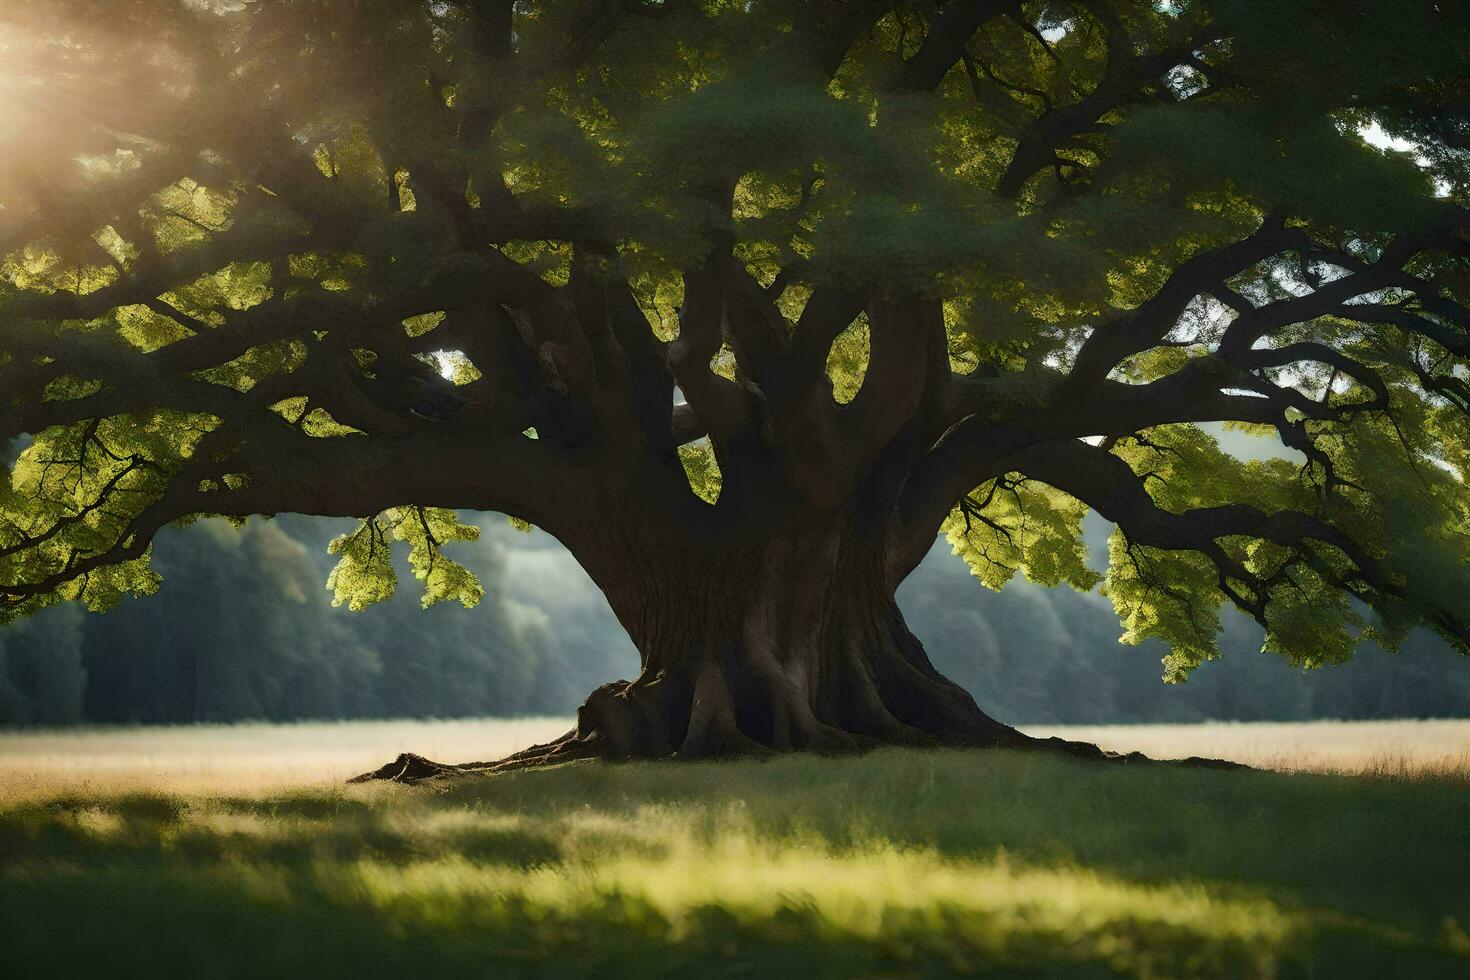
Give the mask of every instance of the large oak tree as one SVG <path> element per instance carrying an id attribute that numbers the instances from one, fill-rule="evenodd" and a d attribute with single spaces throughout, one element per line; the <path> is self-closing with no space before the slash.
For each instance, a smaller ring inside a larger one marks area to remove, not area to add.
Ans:
<path id="1" fill-rule="evenodd" d="M 935 671 L 894 605 L 894 590 L 943 532 L 987 587 L 1013 577 L 1106 590 L 1131 640 L 1163 638 L 1173 680 L 1213 653 L 1220 608 L 1232 603 L 1264 626 L 1269 648 L 1306 665 L 1342 659 L 1365 637 L 1392 645 L 1417 623 L 1470 642 L 1470 220 L 1470 19 L 1461 3 L 1291 0 L 826 0 L 519 2 L 504 0 L 135 0 L 6 4 L 0 55 L 0 433 L 20 454 L 0 491 L 0 609 L 8 619 L 66 599 L 98 608 L 157 587 L 147 557 L 157 530 L 197 515 L 354 515 L 330 587 L 355 607 L 392 592 L 391 548 L 406 546 L 428 602 L 480 595 L 447 544 L 470 534 L 455 509 L 498 510 L 556 536 L 595 579 L 642 654 L 641 674 L 591 693 L 569 735 L 515 761 L 845 749 L 883 743 L 1004 745 L 1026 741 Z M 1222 451 L 1211 434 L 1220 423 L 1280 441 L 1278 458 L 1247 463 Z M 1116 525 L 1106 576 L 1088 569 L 1078 527 L 1089 507 Z M 406 760 L 384 775 L 433 772 Z"/>

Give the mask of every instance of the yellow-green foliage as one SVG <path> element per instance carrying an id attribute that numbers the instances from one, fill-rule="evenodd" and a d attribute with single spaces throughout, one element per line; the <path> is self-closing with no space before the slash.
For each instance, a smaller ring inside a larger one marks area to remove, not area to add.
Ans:
<path id="1" fill-rule="evenodd" d="M 861 387 L 865 376 L 870 353 L 870 330 L 864 314 L 842 331 L 835 340 L 828 354 L 826 370 L 832 385 L 833 397 L 840 404 L 850 403 Z"/>
<path id="2" fill-rule="evenodd" d="M 706 439 L 697 442 L 680 446 L 678 452 L 691 488 L 699 497 L 708 503 L 713 504 L 718 500 L 722 484 L 722 475 L 712 447 Z"/>
<path id="3" fill-rule="evenodd" d="M 1100 577 L 1086 565 L 1086 550 L 1081 538 L 1081 524 L 1088 507 L 1071 497 L 1044 484 L 1017 478 L 1014 474 L 979 487 L 946 520 L 942 528 L 955 553 L 966 562 L 974 576 L 988 588 L 1000 590 L 1018 571 L 1032 581 L 1051 587 L 1064 583 L 1085 591 L 1096 585 Z"/>
<path id="4" fill-rule="evenodd" d="M 334 592 L 333 606 L 347 605 L 352 611 L 359 611 L 375 603 L 391 598 L 396 588 L 397 580 L 388 539 L 382 524 L 376 517 L 362 523 L 356 531 L 337 537 L 329 546 L 329 552 L 342 556 L 329 575 L 326 587 Z"/>
<path id="5" fill-rule="evenodd" d="M 361 430 L 339 423 L 325 409 L 318 407 L 308 409 L 309 401 L 308 396 L 297 396 L 281 400 L 269 408 L 299 428 L 307 435 L 319 438 L 329 438 L 362 434 Z"/>
<path id="6" fill-rule="evenodd" d="M 233 388 L 241 392 L 247 392 L 264 378 L 273 374 L 294 372 L 304 364 L 307 356 L 307 348 L 304 342 L 299 340 L 284 340 L 252 348 L 240 356 L 217 366 L 195 372 L 194 376 L 200 380 Z"/>
<path id="7" fill-rule="evenodd" d="M 167 252 L 206 240 L 215 232 L 225 230 L 230 222 L 230 214 L 237 200 L 235 194 L 202 185 L 193 179 L 186 177 L 164 188 L 153 197 L 147 212 L 151 232 L 160 250 Z M 120 237 L 114 232 L 118 244 L 108 250 L 117 258 L 122 258 Z"/>
<path id="8" fill-rule="evenodd" d="M 327 587 L 334 592 L 333 605 L 346 605 L 355 612 L 393 596 L 397 580 L 390 547 L 393 541 L 408 542 L 408 563 L 415 577 L 425 585 L 421 604 L 426 608 L 447 599 L 457 600 L 468 609 L 478 604 L 485 592 L 473 572 L 442 554 L 442 547 L 449 542 L 478 540 L 480 532 L 479 526 L 461 522 L 454 511 L 440 508 L 410 506 L 395 508 L 362 523 L 356 531 L 337 537 L 328 549 L 341 557 L 328 578 Z"/>
<path id="9" fill-rule="evenodd" d="M 391 522 L 391 532 L 396 539 L 410 543 L 409 561 L 416 577 L 426 585 L 422 603 L 425 608 L 446 599 L 456 599 L 467 608 L 477 605 L 484 593 L 475 575 L 462 565 L 444 557 L 441 551 L 442 546 L 454 540 L 470 541 L 479 540 L 480 528 L 476 525 L 462 523 L 455 511 L 441 508 L 405 507 L 386 513 L 385 518 Z"/>
<path id="10" fill-rule="evenodd" d="M 1217 588 L 1217 574 L 1208 557 L 1192 552 L 1169 551 L 1133 544 L 1119 531 L 1109 537 L 1109 568 L 1102 592 L 1111 600 L 1124 627 L 1120 642 L 1134 646 L 1153 637 L 1167 642 L 1170 652 L 1164 659 L 1164 678 L 1171 682 L 1183 681 L 1193 667 L 1219 654 L 1215 638 L 1221 629 L 1218 610 L 1226 597 Z"/>
<path id="11" fill-rule="evenodd" d="M 290 256 L 288 262 L 290 275 L 296 278 L 314 281 L 323 288 L 332 291 L 341 291 L 349 289 L 359 281 L 368 268 L 368 263 L 362 256 L 354 253 L 305 253 Z"/>
<path id="12" fill-rule="evenodd" d="M 31 581 L 62 573 L 78 560 L 106 549 L 124 536 L 130 521 L 163 493 L 177 468 L 192 455 L 200 438 L 216 424 L 212 419 L 168 411 L 55 427 L 42 432 L 22 451 L 0 486 L 0 575 L 8 581 Z M 101 567 L 16 603 L 0 607 L 0 621 L 6 621 L 62 600 L 78 600 L 94 611 L 106 611 L 127 595 L 149 595 L 157 590 L 160 580 L 149 568 L 147 549 L 125 562 Z M 118 492 L 106 507 L 95 503 L 108 487 Z"/>
<path id="13" fill-rule="evenodd" d="M 668 266 L 659 262 L 656 257 L 635 250 L 622 256 L 632 270 L 628 280 L 631 289 L 656 336 L 661 340 L 670 341 L 677 337 L 679 328 L 678 311 L 683 295 L 682 281 Z"/>
<path id="14" fill-rule="evenodd" d="M 440 325 L 446 316 L 445 311 L 435 311 L 407 318 L 403 322 L 406 333 L 411 337 L 419 337 L 431 331 Z"/>
<path id="15" fill-rule="evenodd" d="M 1171 512 L 1236 504 L 1250 505 L 1266 513 L 1287 509 L 1322 515 L 1359 541 L 1371 557 L 1386 554 L 1394 534 L 1385 522 L 1398 512 L 1407 518 L 1398 538 L 1425 542 L 1418 561 L 1439 568 L 1410 594 L 1434 596 L 1431 579 L 1455 583 L 1465 572 L 1456 557 L 1465 546 L 1447 531 L 1461 487 L 1440 471 L 1438 496 L 1388 456 L 1403 452 L 1373 427 L 1363 427 L 1350 439 L 1329 436 L 1318 441 L 1342 477 L 1369 489 L 1321 498 L 1321 468 L 1314 473 L 1287 459 L 1238 460 L 1222 451 L 1211 435 L 1192 425 L 1161 426 L 1120 442 L 1113 450 L 1141 476 L 1153 501 Z M 1386 598 L 1373 622 L 1362 617 L 1331 578 L 1352 574 L 1353 566 L 1341 552 L 1322 541 L 1307 542 L 1311 560 L 1304 562 L 1296 550 L 1256 538 L 1228 536 L 1215 541 L 1224 557 L 1271 586 L 1267 591 L 1265 648 L 1306 667 L 1344 661 L 1363 640 L 1373 639 L 1393 647 L 1413 617 Z M 1200 553 L 1162 550 L 1134 544 L 1119 532 L 1111 538 L 1109 569 L 1104 587 L 1124 623 L 1123 643 L 1136 644 L 1149 637 L 1164 640 L 1172 649 L 1165 661 L 1165 679 L 1181 682 L 1195 666 L 1217 654 L 1218 607 L 1228 601 L 1216 564 Z M 1245 584 L 1230 578 L 1227 586 L 1255 601 Z"/>
<path id="16" fill-rule="evenodd" d="M 570 277 L 571 249 L 565 242 L 515 240 L 500 246 L 500 250 L 508 257 L 533 269 L 550 285 L 565 286 Z"/>
<path id="17" fill-rule="evenodd" d="M 273 295 L 272 270 L 268 262 L 234 262 L 212 274 L 206 275 L 165 295 L 165 299 L 182 310 L 203 319 L 216 318 L 214 322 L 222 322 L 223 317 L 214 311 L 220 307 L 231 310 L 246 310 L 260 304 Z"/>
<path id="18" fill-rule="evenodd" d="M 129 305 L 114 309 L 112 316 L 122 337 L 145 353 L 149 353 L 193 335 L 193 331 L 167 316 L 142 305 Z"/>
<path id="19" fill-rule="evenodd" d="M 0 259 L 0 280 L 18 289 L 48 294 L 63 291 L 84 296 L 116 281 L 118 271 L 110 266 L 80 264 L 65 261 L 59 253 L 42 245 L 27 245 L 15 253 Z"/>
<path id="20" fill-rule="evenodd" d="M 376 203 L 387 199 L 390 176 L 371 136 L 361 124 L 342 126 L 339 134 L 317 146 L 313 154 L 318 169 L 331 183 L 331 193 L 342 207 L 370 208 Z"/>

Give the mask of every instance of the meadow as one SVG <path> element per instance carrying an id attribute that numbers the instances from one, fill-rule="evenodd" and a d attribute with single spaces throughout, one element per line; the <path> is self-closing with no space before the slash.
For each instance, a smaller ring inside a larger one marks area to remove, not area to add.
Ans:
<path id="1" fill-rule="evenodd" d="M 1101 977 L 1464 977 L 1470 966 L 1470 722 L 1432 722 L 1031 729 L 1159 755 L 1213 755 L 1287 771 L 1216 771 L 1161 765 L 1101 765 L 1029 752 L 881 751 L 866 756 L 701 764 L 574 765 L 431 786 L 345 785 L 340 780 L 408 748 L 446 759 L 488 757 L 565 728 L 564 719 L 0 733 L 0 976 L 697 976 L 922 977 L 955 975 Z"/>

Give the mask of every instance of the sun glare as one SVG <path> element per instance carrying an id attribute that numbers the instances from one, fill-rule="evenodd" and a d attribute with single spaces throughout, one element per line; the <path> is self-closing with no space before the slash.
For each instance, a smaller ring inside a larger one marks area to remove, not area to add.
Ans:
<path id="1" fill-rule="evenodd" d="M 0 155 L 12 162 L 28 140 L 37 134 L 46 117 L 46 79 L 40 68 L 40 56 L 35 43 L 14 25 L 0 23 Z"/>
<path id="2" fill-rule="evenodd" d="M 16 43 L 13 31 L 0 24 L 0 147 L 7 147 L 20 127 L 19 124 L 24 115 L 24 100 L 27 94 L 25 80 L 16 70 L 13 63 L 17 58 Z"/>

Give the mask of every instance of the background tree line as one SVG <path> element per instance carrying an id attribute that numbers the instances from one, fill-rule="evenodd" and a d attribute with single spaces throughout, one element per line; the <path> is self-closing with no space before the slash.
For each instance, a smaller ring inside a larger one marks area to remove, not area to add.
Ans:
<path id="1" fill-rule="evenodd" d="M 405 586 L 390 601 L 358 613 L 333 608 L 323 583 L 333 561 L 326 544 L 350 522 L 292 517 L 252 522 L 242 530 L 213 520 L 159 536 L 155 564 L 164 577 L 162 593 L 99 617 L 68 604 L 0 629 L 0 723 L 15 725 L 548 714 L 570 714 L 590 687 L 637 672 L 637 656 L 598 592 L 563 549 L 545 533 L 518 533 L 497 515 L 485 514 L 481 541 L 464 545 L 460 554 L 486 585 L 486 599 L 473 611 L 451 603 L 420 610 L 418 590 Z M 1470 714 L 1470 671 L 1440 640 L 1421 633 L 1397 656 L 1370 645 L 1348 664 L 1305 673 L 1278 657 L 1259 654 L 1260 630 L 1242 615 L 1226 615 L 1221 660 L 1207 663 L 1184 685 L 1160 684 L 1162 645 L 1119 646 L 1117 618 L 1101 596 L 1016 582 L 998 595 L 978 594 L 965 566 L 942 540 L 899 593 L 906 617 L 940 670 L 975 693 L 985 711 L 1022 722 L 1111 722 L 1452 716 Z M 1098 549 L 1108 529 L 1098 523 L 1088 535 Z"/>

